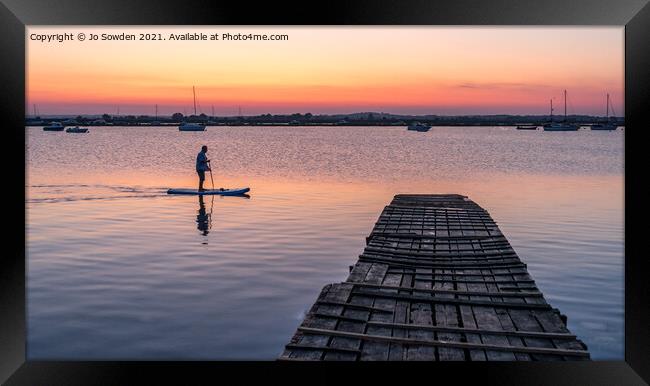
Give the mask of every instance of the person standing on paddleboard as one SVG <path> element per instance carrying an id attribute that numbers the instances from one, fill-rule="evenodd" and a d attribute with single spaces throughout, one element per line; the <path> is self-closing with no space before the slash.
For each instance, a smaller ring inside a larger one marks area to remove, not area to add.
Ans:
<path id="1" fill-rule="evenodd" d="M 198 191 L 201 192 L 205 191 L 203 184 L 205 180 L 205 171 L 211 171 L 209 164 L 210 161 L 208 160 L 207 155 L 208 147 L 205 145 L 203 145 L 201 151 L 198 153 L 196 161 L 196 170 L 199 177 L 199 186 Z"/>

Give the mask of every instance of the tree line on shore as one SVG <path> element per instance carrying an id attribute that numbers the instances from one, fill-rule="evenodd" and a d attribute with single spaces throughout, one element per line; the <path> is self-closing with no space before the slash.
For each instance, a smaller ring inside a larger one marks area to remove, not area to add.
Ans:
<path id="1" fill-rule="evenodd" d="M 269 114 L 242 116 L 209 116 L 205 114 L 193 115 L 185 115 L 179 112 L 168 116 L 133 115 L 112 115 L 106 114 L 100 115 L 54 116 L 45 117 L 37 116 L 27 117 L 26 125 L 38 125 L 55 121 L 65 124 L 84 125 L 104 125 L 127 126 L 150 125 L 174 125 L 183 122 L 190 122 L 211 125 L 322 125 L 406 125 L 415 121 L 431 125 L 502 125 L 535 124 L 540 125 L 551 121 L 551 117 L 547 115 L 459 115 L 453 116 L 431 115 L 401 115 L 369 112 L 363 113 L 324 115 L 315 115 L 310 113 L 278 114 L 274 115 Z M 567 121 L 580 124 L 588 124 L 603 121 L 604 117 L 584 115 L 569 115 Z M 621 117 L 610 117 L 610 120 L 623 125 L 625 120 Z M 555 121 L 565 118 L 555 116 Z"/>

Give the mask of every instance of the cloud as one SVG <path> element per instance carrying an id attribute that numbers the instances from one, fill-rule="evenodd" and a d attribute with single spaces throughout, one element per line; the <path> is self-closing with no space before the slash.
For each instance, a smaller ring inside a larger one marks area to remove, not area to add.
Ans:
<path id="1" fill-rule="evenodd" d="M 549 88 L 553 86 L 543 84 L 539 84 L 516 82 L 484 82 L 480 83 L 476 82 L 464 82 L 456 85 L 456 87 L 460 88 L 475 89 L 504 89 L 526 91 L 531 91 L 542 88 Z"/>

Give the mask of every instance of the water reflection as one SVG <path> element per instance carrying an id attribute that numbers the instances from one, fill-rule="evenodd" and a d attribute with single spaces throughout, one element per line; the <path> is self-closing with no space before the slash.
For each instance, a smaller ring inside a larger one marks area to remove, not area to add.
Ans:
<path id="1" fill-rule="evenodd" d="M 543 292 L 547 301 L 568 316 L 569 329 L 587 344 L 594 360 L 623 359 L 623 276 L 624 166 L 622 133 L 521 133 L 512 128 L 437 128 L 422 136 L 411 136 L 402 128 L 376 127 L 222 128 L 200 134 L 211 149 L 224 155 L 219 168 L 224 187 L 250 186 L 255 200 L 244 202 L 236 196 L 199 198 L 198 212 L 194 196 L 167 196 L 166 188 L 195 185 L 195 176 L 186 171 L 193 166 L 197 138 L 178 134 L 173 128 L 115 127 L 94 130 L 93 157 L 88 157 L 86 145 L 65 144 L 42 130 L 28 130 L 27 246 L 28 256 L 28 358 L 37 360 L 70 359 L 116 360 L 189 359 L 276 359 L 326 283 L 343 281 L 365 245 L 364 241 L 385 205 L 398 193 L 458 193 L 466 195 L 491 213 Z M 217 233 L 211 231 L 212 198 L 218 210 Z"/>
<path id="2" fill-rule="evenodd" d="M 212 216 L 214 204 L 215 195 L 210 195 L 210 208 L 209 212 L 207 212 L 203 194 L 198 196 L 199 202 L 199 207 L 197 216 L 196 220 L 197 224 L 197 228 L 203 236 L 207 236 L 211 230 L 212 224 Z M 243 198 L 250 199 L 250 195 L 246 194 L 240 194 L 242 195 L 232 196 L 233 197 L 238 197 Z M 222 195 L 220 198 L 224 198 Z M 205 241 L 204 244 L 208 244 Z"/>
<path id="3" fill-rule="evenodd" d="M 199 208 L 197 218 L 197 229 L 202 232 L 202 236 L 207 236 L 211 228 L 212 220 L 212 214 L 214 202 L 214 196 L 211 196 L 211 201 L 210 210 L 207 214 L 203 196 L 199 195 Z"/>

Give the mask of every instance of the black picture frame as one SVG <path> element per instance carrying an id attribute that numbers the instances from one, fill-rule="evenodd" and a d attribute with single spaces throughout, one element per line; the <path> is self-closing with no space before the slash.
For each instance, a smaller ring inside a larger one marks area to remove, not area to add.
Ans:
<path id="1" fill-rule="evenodd" d="M 650 7 L 647 0 L 545 0 L 527 0 L 385 1 L 331 1 L 326 3 L 286 5 L 271 1 L 256 5 L 247 2 L 194 0 L 175 1 L 135 0 L 100 1 L 96 0 L 0 0 L 0 46 L 1 76 L 0 109 L 2 121 L 4 174 L 10 176 L 11 188 L 3 193 L 8 211 L 0 276 L 0 381 L 8 385 L 97 384 L 132 384 L 136 376 L 150 384 L 160 380 L 188 384 L 205 377 L 210 384 L 234 375 L 240 384 L 258 376 L 284 383 L 332 383 L 357 380 L 399 382 L 422 376 L 434 382 L 444 377 L 459 382 L 471 380 L 502 385 L 545 384 L 633 385 L 650 382 L 649 296 L 644 237 L 648 191 L 641 176 L 645 174 L 643 132 L 650 129 L 647 107 L 650 99 Z M 25 200 L 25 169 L 18 166 L 25 149 L 25 25 L 153 25 L 181 25 L 498 25 L 625 25 L 625 360 L 564 363 L 429 363 L 363 364 L 244 362 L 44 362 L 26 361 L 25 242 L 25 210 L 16 203 Z"/>

